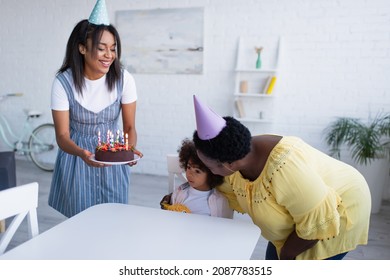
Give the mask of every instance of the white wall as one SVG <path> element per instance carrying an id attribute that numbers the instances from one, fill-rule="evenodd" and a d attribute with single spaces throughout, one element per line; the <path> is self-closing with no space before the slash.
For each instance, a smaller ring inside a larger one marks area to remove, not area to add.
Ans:
<path id="1" fill-rule="evenodd" d="M 165 154 L 175 152 L 183 137 L 191 137 L 195 127 L 192 99 L 194 92 L 221 115 L 231 115 L 233 107 L 234 69 L 239 36 L 260 36 L 264 34 L 281 34 L 284 38 L 284 58 L 282 62 L 282 72 L 276 88 L 277 122 L 269 132 L 299 136 L 322 150 L 326 150 L 322 135 L 323 128 L 336 116 L 368 117 L 381 110 L 390 111 L 390 6 L 388 0 L 282 0 L 276 1 L 254 0 L 106 0 L 111 20 L 115 24 L 115 10 L 196 7 L 205 7 L 204 75 L 135 75 L 139 97 L 137 105 L 137 124 L 139 139 L 138 148 L 146 155 L 135 168 L 134 172 L 166 175 Z M 68 37 L 75 24 L 81 19 L 89 16 L 96 0 L 43 0 L 39 1 L 23 0 L 12 1 L 0 0 L 0 52 L 2 63 L 0 70 L 0 93 L 20 91 L 26 93 L 23 98 L 8 100 L 6 104 L 0 104 L 1 111 L 7 114 L 16 126 L 21 120 L 22 108 L 33 107 L 44 111 L 46 120 L 51 120 L 50 107 L 50 87 L 56 71 L 61 65 Z M 252 131 L 261 131 L 261 127 L 249 125 Z"/>

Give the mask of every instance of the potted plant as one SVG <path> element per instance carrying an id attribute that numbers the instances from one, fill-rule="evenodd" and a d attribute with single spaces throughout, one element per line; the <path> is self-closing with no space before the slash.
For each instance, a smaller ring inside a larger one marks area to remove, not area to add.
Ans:
<path id="1" fill-rule="evenodd" d="M 390 154 L 390 113 L 376 115 L 373 119 L 366 121 L 362 121 L 361 119 L 345 117 L 338 118 L 333 122 L 329 124 L 325 130 L 325 141 L 331 147 L 330 154 L 335 157 L 341 159 L 341 153 L 344 148 L 349 152 L 355 166 L 363 175 L 366 179 L 370 188 L 372 199 L 372 213 L 379 213 L 383 193 L 383 189 L 388 178 L 388 173 Z"/>

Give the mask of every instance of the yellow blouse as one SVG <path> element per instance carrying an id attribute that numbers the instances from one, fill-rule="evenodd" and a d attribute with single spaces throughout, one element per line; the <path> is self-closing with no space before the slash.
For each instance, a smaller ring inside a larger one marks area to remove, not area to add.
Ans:
<path id="1" fill-rule="evenodd" d="M 367 244 L 371 204 L 369 188 L 363 176 L 354 168 L 319 151 L 308 145 L 298 138 L 289 136 L 283 138 L 273 149 L 260 176 L 254 182 L 243 178 L 239 171 L 225 178 L 225 183 L 218 188 L 228 199 L 231 207 L 237 211 L 249 214 L 254 222 L 261 230 L 262 235 L 276 246 L 278 254 L 290 233 L 295 230 L 300 238 L 309 240 L 320 239 L 315 246 L 298 255 L 296 259 L 323 259 L 355 249 L 357 245 Z"/>

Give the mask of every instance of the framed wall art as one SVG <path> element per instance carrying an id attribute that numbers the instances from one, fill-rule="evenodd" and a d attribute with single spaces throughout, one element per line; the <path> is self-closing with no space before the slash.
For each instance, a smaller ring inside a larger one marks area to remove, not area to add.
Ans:
<path id="1" fill-rule="evenodd" d="M 122 62 L 131 73 L 158 74 L 203 74 L 203 58 L 204 8 L 195 7 L 193 8 L 159 9 L 141 10 L 128 10 L 116 12 L 116 25 L 120 34 L 122 43 Z"/>

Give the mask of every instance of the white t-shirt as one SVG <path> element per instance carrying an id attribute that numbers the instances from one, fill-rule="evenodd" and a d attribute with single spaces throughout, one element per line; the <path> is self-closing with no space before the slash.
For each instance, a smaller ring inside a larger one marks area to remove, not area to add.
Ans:
<path id="1" fill-rule="evenodd" d="M 183 205 L 184 204 L 190 209 L 192 213 L 195 213 L 205 215 L 211 215 L 208 200 L 211 190 L 209 191 L 201 191 L 197 190 L 190 186 L 189 189 L 187 198 L 183 201 Z"/>
<path id="2" fill-rule="evenodd" d="M 88 110 L 97 113 L 114 103 L 117 97 L 116 84 L 113 91 L 109 92 L 108 91 L 106 83 L 106 74 L 103 77 L 97 80 L 90 80 L 85 77 L 85 86 L 82 95 L 78 94 L 73 84 L 72 87 L 76 101 L 82 106 Z M 59 80 L 56 78 L 52 84 L 51 103 L 51 109 L 59 111 L 69 111 L 69 101 L 65 90 Z M 128 104 L 137 101 L 136 85 L 133 76 L 126 70 L 124 70 L 123 90 L 121 100 L 121 104 Z"/>

